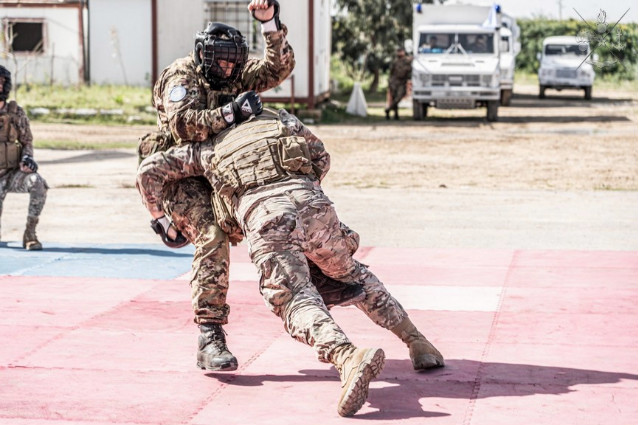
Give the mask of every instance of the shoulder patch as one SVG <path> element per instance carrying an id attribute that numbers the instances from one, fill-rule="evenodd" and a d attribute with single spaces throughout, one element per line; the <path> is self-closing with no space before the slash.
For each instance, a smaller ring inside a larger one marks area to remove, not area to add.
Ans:
<path id="1" fill-rule="evenodd" d="M 169 99 L 173 102 L 178 102 L 182 100 L 186 97 L 187 91 L 183 86 L 174 86 L 171 90 L 169 95 Z"/>

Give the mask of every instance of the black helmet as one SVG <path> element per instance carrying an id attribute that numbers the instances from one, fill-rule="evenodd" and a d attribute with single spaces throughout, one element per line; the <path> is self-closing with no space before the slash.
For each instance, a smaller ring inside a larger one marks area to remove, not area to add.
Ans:
<path id="1" fill-rule="evenodd" d="M 2 88 L 2 92 L 0 94 L 0 101 L 5 101 L 9 95 L 10 92 L 12 87 L 11 74 L 8 69 L 7 70 L 4 66 L 0 65 L 0 77 L 4 77 L 4 83 Z"/>
<path id="2" fill-rule="evenodd" d="M 195 51 L 194 53 L 196 65 L 201 65 L 206 79 L 213 87 L 218 88 L 230 85 L 236 81 L 240 75 L 245 65 L 248 58 L 248 46 L 245 38 L 236 28 L 217 22 L 209 22 L 205 30 L 197 33 L 195 37 Z M 230 76 L 226 76 L 226 68 L 219 65 L 218 61 L 224 61 L 235 64 Z"/>

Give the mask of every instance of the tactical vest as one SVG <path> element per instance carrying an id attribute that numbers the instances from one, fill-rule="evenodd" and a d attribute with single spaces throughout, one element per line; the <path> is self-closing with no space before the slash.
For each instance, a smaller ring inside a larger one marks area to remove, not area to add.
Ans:
<path id="1" fill-rule="evenodd" d="M 265 117 L 256 117 L 225 133 L 221 133 L 215 140 L 215 155 L 212 160 L 212 165 L 209 177 L 216 192 L 229 200 L 242 195 L 246 190 L 286 179 L 294 175 L 304 175 L 315 176 L 313 171 L 310 153 L 305 137 L 291 136 L 288 128 L 277 119 L 273 119 L 265 115 Z"/>
<path id="2" fill-rule="evenodd" d="M 16 127 L 16 122 L 18 121 L 17 108 L 17 103 L 14 101 L 10 101 L 7 106 L 7 112 L 0 115 L 0 170 L 13 169 L 18 168 L 21 158 L 21 152 L 22 146 L 18 140 L 18 131 Z"/>

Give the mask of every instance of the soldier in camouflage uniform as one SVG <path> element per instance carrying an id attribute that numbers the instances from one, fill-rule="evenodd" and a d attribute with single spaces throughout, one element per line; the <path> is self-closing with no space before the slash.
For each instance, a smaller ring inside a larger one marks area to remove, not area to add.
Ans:
<path id="1" fill-rule="evenodd" d="M 356 348 L 332 318 L 311 280 L 308 260 L 314 262 L 325 275 L 346 283 L 363 285 L 366 294 L 365 301 L 355 304 L 378 325 L 390 330 L 407 344 L 413 367 L 417 370 L 443 366 L 445 361 L 436 348 L 421 334 L 410 320 L 406 311 L 371 271 L 352 257 L 358 243 L 358 235 L 341 224 L 330 201 L 321 189 L 320 182 L 329 170 L 329 156 L 322 143 L 295 117 L 282 110 L 278 114 L 268 111 L 218 135 L 213 142 L 176 147 L 165 155 L 154 155 L 143 162 L 139 168 L 137 183 L 146 206 L 153 216 L 161 215 L 163 187 L 191 173 L 205 174 L 217 195 L 214 200 L 216 210 L 227 210 L 230 214 L 220 226 L 239 226 L 248 240 L 251 259 L 260 272 L 260 291 L 270 309 L 283 320 L 285 329 L 292 337 L 315 348 L 319 361 L 333 363 L 341 375 L 342 390 L 337 409 L 341 416 L 350 416 L 357 412 L 366 400 L 370 381 L 380 373 L 384 362 L 384 352 L 379 348 Z"/>
<path id="2" fill-rule="evenodd" d="M 46 182 L 37 172 L 38 166 L 33 157 L 33 140 L 28 119 L 23 109 L 14 101 L 6 102 L 12 86 L 11 79 L 11 74 L 5 67 L 0 65 L 0 218 L 2 214 L 3 203 L 7 193 L 29 193 L 30 197 L 26 227 L 23 237 L 23 248 L 30 250 L 42 250 L 42 244 L 37 240 L 36 229 L 40 214 L 45 204 L 48 187 Z"/>
<path id="3" fill-rule="evenodd" d="M 390 101 L 389 106 L 385 109 L 386 119 L 390 120 L 390 111 L 394 111 L 394 119 L 399 120 L 398 111 L 398 105 L 401 100 L 406 94 L 406 86 L 411 77 L 412 67 L 412 58 L 406 55 L 405 49 L 401 48 L 397 49 L 396 57 L 390 68 L 389 83 L 389 89 Z"/>
<path id="4" fill-rule="evenodd" d="M 157 151 L 164 151 L 175 145 L 204 142 L 229 126 L 242 121 L 241 109 L 261 107 L 259 98 L 255 92 L 246 93 L 245 90 L 264 91 L 279 85 L 292 71 L 295 63 L 293 52 L 286 39 L 287 29 L 279 20 L 279 4 L 263 0 L 253 0 L 248 7 L 261 23 L 266 46 L 265 59 L 247 59 L 248 47 L 244 37 L 234 28 L 218 23 L 210 23 L 206 29 L 196 35 L 195 49 L 189 56 L 177 60 L 163 71 L 154 87 L 153 104 L 157 110 L 159 131 L 142 138 L 139 147 L 140 160 Z M 195 247 L 191 278 L 192 306 L 201 332 L 198 341 L 197 365 L 203 369 L 228 371 L 237 369 L 237 360 L 228 349 L 222 325 L 227 324 L 230 306 L 225 302 L 228 286 L 229 252 L 228 242 L 240 242 L 243 236 L 238 232 L 227 234 L 220 229 L 211 207 L 211 187 L 204 177 L 188 177 L 164 186 L 162 198 L 162 211 L 151 224 L 168 246 L 179 247 L 191 241 Z M 360 288 L 336 283 L 315 270 L 315 280 L 323 282 L 324 293 L 332 305 L 345 304 L 359 300 L 365 296 Z M 195 176 L 186 168 L 186 175 Z"/>

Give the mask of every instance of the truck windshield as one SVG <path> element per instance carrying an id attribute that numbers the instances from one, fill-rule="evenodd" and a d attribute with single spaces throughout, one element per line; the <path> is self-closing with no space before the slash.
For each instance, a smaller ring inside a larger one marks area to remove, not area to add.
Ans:
<path id="1" fill-rule="evenodd" d="M 418 52 L 426 54 L 457 53 L 473 53 L 494 54 L 494 34 L 479 33 L 477 34 L 469 33 L 460 33 L 456 34 L 450 33 L 420 33 Z"/>
<path id="2" fill-rule="evenodd" d="M 575 44 L 569 45 L 549 44 L 545 46 L 545 55 L 550 56 L 584 56 L 588 54 L 589 48 L 587 44 Z"/>
<path id="3" fill-rule="evenodd" d="M 435 34 L 421 33 L 420 35 L 418 53 L 432 53 L 436 54 L 445 53 L 446 51 L 454 41 L 456 35 L 447 33 L 446 34 L 440 33 Z"/>

